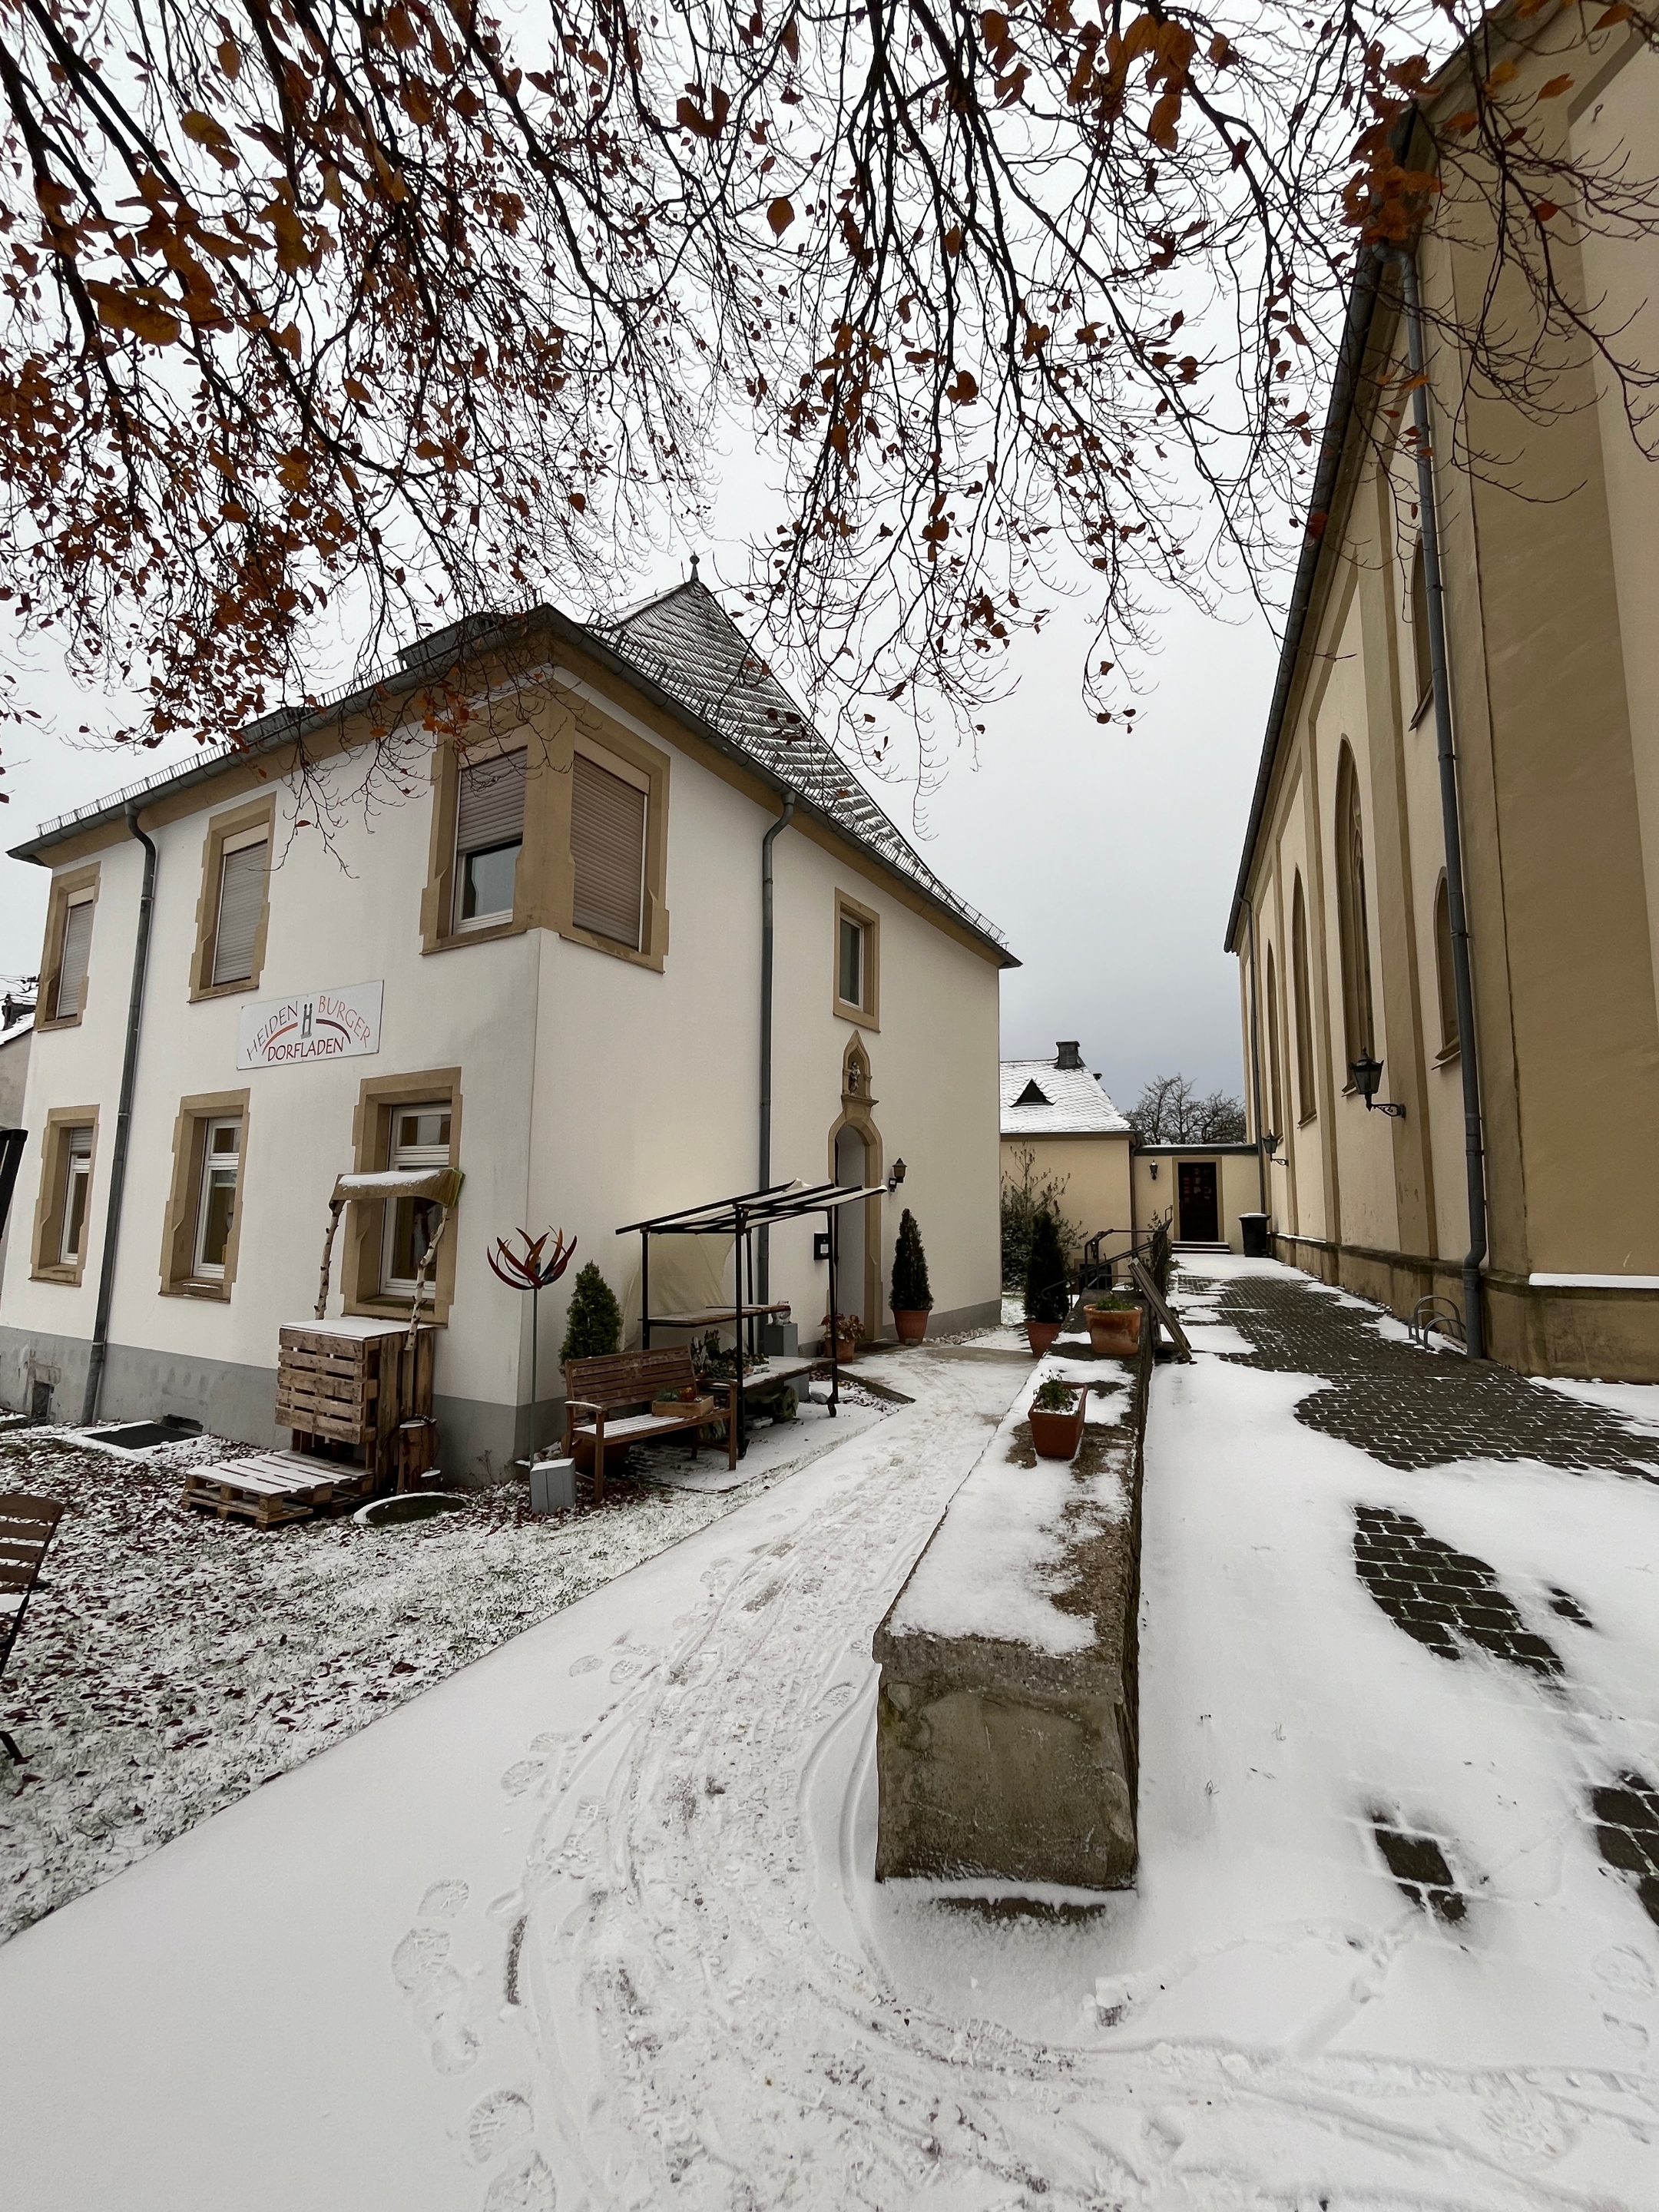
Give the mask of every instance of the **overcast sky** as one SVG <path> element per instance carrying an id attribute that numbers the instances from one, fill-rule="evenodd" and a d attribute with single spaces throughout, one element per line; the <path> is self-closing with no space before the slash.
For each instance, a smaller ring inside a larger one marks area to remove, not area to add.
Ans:
<path id="1" fill-rule="evenodd" d="M 1001 928 L 1023 965 L 1003 979 L 1003 1052 L 1009 1057 L 1051 1054 L 1057 1039 L 1074 1036 L 1120 1104 L 1130 1103 L 1150 1076 L 1181 1070 L 1205 1089 L 1242 1087 L 1237 969 L 1220 949 L 1272 682 L 1274 649 L 1267 623 L 1240 605 L 1230 623 L 1178 606 L 1169 613 L 1133 733 L 1096 725 L 1079 696 L 1081 636 L 1077 616 L 1064 617 L 1022 648 L 1017 695 L 988 711 L 977 762 L 961 755 L 930 800 L 920 831 L 903 788 L 871 787 L 939 876 Z M 75 737 L 80 725 L 113 720 L 108 702 L 78 695 L 48 655 L 37 655 L 23 694 L 50 717 L 47 728 L 8 737 L 1 830 L 10 847 L 46 817 L 101 798 L 194 750 L 187 738 L 157 754 L 111 753 Z M 48 880 L 45 870 L 9 860 L 0 862 L 0 974 L 29 975 L 38 964 Z M 653 582 L 665 586 L 685 569 L 671 556 Z M 702 574 L 717 585 L 718 545 Z"/>

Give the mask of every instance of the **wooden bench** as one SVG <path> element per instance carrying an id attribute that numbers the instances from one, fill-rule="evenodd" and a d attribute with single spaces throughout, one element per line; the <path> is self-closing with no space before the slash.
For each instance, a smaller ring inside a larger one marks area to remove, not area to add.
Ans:
<path id="1" fill-rule="evenodd" d="M 0 1601 L 15 1601 L 0 1612 L 0 1678 L 3 1674 L 31 1594 L 39 1584 L 40 1570 L 46 1550 L 65 1509 L 61 1503 L 21 1493 L 0 1494 Z M 24 1756 L 10 1734 L 0 1729 L 0 1742 L 15 1762 L 22 1763 Z"/>
<path id="2" fill-rule="evenodd" d="M 623 1444 L 698 1429 L 717 1417 L 726 1421 L 729 1468 L 735 1468 L 738 1454 L 738 1425 L 731 1383 L 711 1382 L 699 1385 L 687 1346 L 623 1353 L 566 1362 L 563 1451 L 568 1457 L 579 1440 L 593 1445 L 594 1502 L 603 1501 L 605 1455 L 607 1442 Z M 698 1401 L 674 1412 L 653 1410 L 615 1419 L 610 1417 L 634 1407 L 651 1407 L 658 1394 L 682 1390 L 690 1385 L 700 1388 Z M 580 1413 L 592 1415 L 591 1421 L 579 1421 Z"/>

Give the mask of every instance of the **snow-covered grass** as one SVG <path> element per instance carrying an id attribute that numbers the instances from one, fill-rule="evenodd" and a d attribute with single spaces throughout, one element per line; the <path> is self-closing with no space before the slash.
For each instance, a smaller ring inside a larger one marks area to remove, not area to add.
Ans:
<path id="1" fill-rule="evenodd" d="M 200 1437 L 141 1457 L 86 1446 L 64 1432 L 23 1431 L 0 1440 L 0 1486 L 58 1498 L 68 1505 L 0 1690 L 0 1713 L 27 1756 L 23 1768 L 0 1759 L 0 1941 L 151 1851 L 185 1829 L 739 1504 L 811 1455 L 891 1410 L 850 1381 L 840 1429 L 817 1416 L 753 1432 L 742 1487 L 721 1496 L 613 1479 L 604 1506 L 545 1520 L 529 1514 L 526 1486 L 513 1481 L 477 1495 L 463 1509 L 399 1528 L 366 1529 L 347 1516 L 259 1532 L 240 1522 L 223 1522 L 182 1505 L 183 1469 L 246 1449 Z"/>
<path id="2" fill-rule="evenodd" d="M 1632 1883 L 1601 1859 L 1587 1800 L 1615 1775 L 1659 1763 L 1659 1489 L 1638 1480 L 1508 1462 L 1399 1472 L 1294 1417 L 1317 1378 L 1243 1367 L 1204 1349 L 1154 1376 L 1146 1446 L 1140 1675 L 1141 1863 L 1133 1893 L 969 1896 L 872 1878 L 877 1809 L 870 1635 L 1020 1386 L 1014 1364 L 893 1354 L 881 1370 L 916 1401 L 777 1488 L 587 1598 L 0 1950 L 0 2074 L 12 2100 L 6 2181 L 30 2212 L 351 2205 L 363 2212 L 1650 2212 L 1659 2119 L 1659 1944 Z M 1355 1573 L 1355 1507 L 1406 1514 L 1481 1559 L 1564 1663 L 1545 1680 L 1467 1648 L 1454 1662 L 1403 1633 Z M 1410 1899 L 1382 1858 L 1373 1823 L 1381 1815 L 1442 1842 L 1465 1910 L 1453 1923 Z"/>

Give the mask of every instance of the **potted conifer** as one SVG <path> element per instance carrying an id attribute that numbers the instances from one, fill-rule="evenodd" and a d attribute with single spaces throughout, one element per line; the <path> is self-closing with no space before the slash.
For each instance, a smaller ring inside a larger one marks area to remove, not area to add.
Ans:
<path id="1" fill-rule="evenodd" d="M 1035 1394 L 1028 1416 L 1033 1444 L 1038 1457 L 1069 1462 L 1075 1455 L 1082 1438 L 1086 1400 L 1077 1387 L 1052 1376 L 1043 1382 Z"/>
<path id="2" fill-rule="evenodd" d="M 567 1328 L 559 1357 L 562 1364 L 575 1359 L 605 1356 L 618 1351 L 622 1331 L 622 1314 L 617 1300 L 596 1263 L 589 1261 L 576 1276 L 568 1314 Z M 591 1474 L 595 1449 L 591 1440 L 577 1439 L 573 1454 L 578 1469 Z"/>
<path id="3" fill-rule="evenodd" d="M 925 1252 L 914 1215 L 907 1207 L 902 1212 L 896 1243 L 891 1281 L 891 1308 L 896 1333 L 901 1342 L 918 1342 L 924 1340 L 933 1303 Z"/>
<path id="4" fill-rule="evenodd" d="M 1024 1287 L 1024 1316 L 1029 1345 L 1034 1357 L 1041 1357 L 1054 1344 L 1070 1308 L 1070 1291 L 1058 1227 L 1052 1213 L 1044 1208 L 1034 1220 Z"/>

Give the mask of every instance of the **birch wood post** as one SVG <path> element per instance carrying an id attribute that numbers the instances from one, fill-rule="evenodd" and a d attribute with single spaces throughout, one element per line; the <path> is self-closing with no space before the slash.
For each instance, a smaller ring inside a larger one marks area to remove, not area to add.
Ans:
<path id="1" fill-rule="evenodd" d="M 321 1261 L 319 1290 L 315 1309 L 315 1317 L 319 1322 L 325 1319 L 329 1285 L 332 1248 L 345 1200 L 331 1200 L 330 1214 Z"/>

